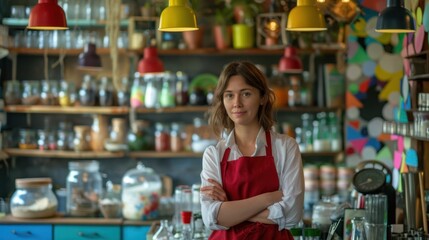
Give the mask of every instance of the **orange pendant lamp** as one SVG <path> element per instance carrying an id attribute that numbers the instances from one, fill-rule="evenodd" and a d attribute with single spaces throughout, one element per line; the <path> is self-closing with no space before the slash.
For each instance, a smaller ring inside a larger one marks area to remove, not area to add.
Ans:
<path id="1" fill-rule="evenodd" d="M 38 4 L 33 7 L 30 13 L 27 29 L 34 30 L 64 30 L 68 29 L 67 24 L 65 13 L 63 9 L 58 5 L 58 0 L 38 0 Z"/>

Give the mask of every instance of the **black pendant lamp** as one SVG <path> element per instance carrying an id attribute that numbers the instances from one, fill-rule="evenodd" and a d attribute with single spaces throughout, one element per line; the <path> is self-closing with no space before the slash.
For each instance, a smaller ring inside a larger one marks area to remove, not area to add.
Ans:
<path id="1" fill-rule="evenodd" d="M 410 11 L 404 7 L 404 0 L 387 0 L 387 7 L 379 13 L 377 20 L 375 31 L 385 33 L 404 33 L 415 32 L 415 22 Z"/>

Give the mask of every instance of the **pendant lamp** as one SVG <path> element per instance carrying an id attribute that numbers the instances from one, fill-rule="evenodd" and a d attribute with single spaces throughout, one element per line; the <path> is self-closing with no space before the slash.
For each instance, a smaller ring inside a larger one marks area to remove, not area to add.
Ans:
<path id="1" fill-rule="evenodd" d="M 187 0 L 169 0 L 169 6 L 162 11 L 159 22 L 159 31 L 174 32 L 194 31 L 198 29 L 196 18 L 194 11 L 187 4 Z"/>
<path id="2" fill-rule="evenodd" d="M 146 47 L 144 50 L 144 54 L 143 58 L 139 61 L 138 66 L 138 72 L 143 75 L 143 74 L 150 73 L 156 73 L 163 72 L 164 70 L 164 66 L 162 62 L 158 56 L 156 47 L 150 46 L 152 47 Z"/>
<path id="3" fill-rule="evenodd" d="M 67 24 L 66 17 L 64 11 L 58 4 L 58 0 L 38 0 L 38 4 L 33 7 L 30 13 L 27 29 L 34 30 L 64 30 L 68 29 Z"/>
<path id="4" fill-rule="evenodd" d="M 323 31 L 327 29 L 325 20 L 323 15 L 319 9 L 316 5 L 316 0 L 297 0 L 297 6 L 292 9 L 289 14 L 288 17 L 286 30 L 291 31 Z"/>
<path id="5" fill-rule="evenodd" d="M 404 33 L 415 32 L 415 24 L 414 20 L 410 11 L 404 7 L 404 0 L 387 0 L 387 7 L 379 13 L 377 20 L 375 31 L 385 33 Z"/>
<path id="6" fill-rule="evenodd" d="M 92 43 L 87 43 L 84 47 L 84 52 L 80 53 L 78 57 L 78 68 L 82 70 L 101 70 L 102 66 L 101 64 L 101 60 L 100 56 L 96 53 L 96 44 Z"/>
<path id="7" fill-rule="evenodd" d="M 284 56 L 280 59 L 278 68 L 279 72 L 286 73 L 301 73 L 303 70 L 303 68 L 301 60 L 297 54 L 297 51 L 295 47 L 291 46 L 287 46 L 284 51 Z"/>

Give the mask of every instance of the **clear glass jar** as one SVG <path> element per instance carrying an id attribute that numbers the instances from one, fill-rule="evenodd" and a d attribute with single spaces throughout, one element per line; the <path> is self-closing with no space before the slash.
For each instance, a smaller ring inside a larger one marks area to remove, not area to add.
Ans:
<path id="1" fill-rule="evenodd" d="M 58 105 L 59 103 L 58 96 L 59 92 L 58 87 L 58 81 L 44 80 L 41 82 L 41 90 L 40 97 L 40 101 L 42 105 Z"/>
<path id="2" fill-rule="evenodd" d="M 168 222 L 168 220 L 164 220 L 164 219 L 160 221 L 160 226 L 156 232 L 153 236 L 152 240 L 170 240 L 171 238 L 169 230 Z"/>
<path id="3" fill-rule="evenodd" d="M 11 81 L 6 81 L 5 93 L 5 101 L 7 105 L 16 105 L 21 104 L 21 92 L 20 85 L 19 81 L 15 80 L 9 80 Z"/>
<path id="4" fill-rule="evenodd" d="M 130 87 L 129 80 L 127 77 L 123 77 L 121 81 L 121 85 L 117 91 L 117 96 L 118 106 L 130 106 Z"/>
<path id="5" fill-rule="evenodd" d="M 159 214 L 158 210 L 162 187 L 161 178 L 153 169 L 146 167 L 140 162 L 138 162 L 137 167 L 126 172 L 122 179 L 122 195 L 123 211 L 122 213 L 124 218 L 132 220 L 144 220 L 157 218 Z"/>
<path id="6" fill-rule="evenodd" d="M 11 198 L 10 203 L 10 207 L 12 216 L 19 218 L 40 218 L 53 217 L 56 213 L 58 202 L 52 190 L 52 180 L 49 178 L 24 178 L 20 179 L 16 179 L 15 182 L 16 189 Z"/>
<path id="7" fill-rule="evenodd" d="M 113 104 L 113 85 L 112 81 L 108 78 L 106 77 L 102 77 L 101 80 L 98 91 L 99 106 L 112 106 Z"/>
<path id="8" fill-rule="evenodd" d="M 145 74 L 144 78 L 146 87 L 145 88 L 145 92 L 144 96 L 145 96 L 144 102 L 144 106 L 147 108 L 157 108 L 161 105 L 159 100 L 160 96 L 160 87 L 161 79 L 163 74 Z"/>
<path id="9" fill-rule="evenodd" d="M 98 201 L 103 192 L 102 185 L 102 178 L 99 172 L 99 162 L 95 161 L 82 161 L 78 162 L 69 162 L 69 173 L 67 177 L 66 190 L 67 188 L 67 199 L 66 204 L 67 212 L 70 216 L 83 217 L 95 217 L 98 212 Z"/>
<path id="10" fill-rule="evenodd" d="M 85 106 L 94 106 L 95 104 L 95 91 L 96 87 L 95 86 L 94 79 L 89 75 L 85 75 L 80 89 L 78 93 L 80 105 Z"/>
<path id="11" fill-rule="evenodd" d="M 35 130 L 29 129 L 20 129 L 19 134 L 19 148 L 22 149 L 37 149 L 37 143 L 36 134 Z"/>
<path id="12" fill-rule="evenodd" d="M 21 97 L 23 98 L 21 100 L 23 105 L 35 105 L 39 104 L 40 100 L 40 92 L 39 85 L 40 87 L 39 81 L 34 81 L 30 80 L 32 81 L 23 81 L 22 84 L 23 88 Z"/>
<path id="13" fill-rule="evenodd" d="M 145 97 L 146 86 L 145 85 L 144 79 L 141 77 L 139 72 L 136 72 L 134 76 L 133 84 L 131 89 L 130 100 L 130 104 L 132 108 L 135 108 L 144 107 Z"/>
<path id="14" fill-rule="evenodd" d="M 171 123 L 170 139 L 170 143 L 171 151 L 176 152 L 180 152 L 184 150 L 184 143 L 183 132 L 183 128 L 182 124 L 178 123 Z"/>
<path id="15" fill-rule="evenodd" d="M 38 149 L 43 151 L 44 150 L 48 150 L 49 148 L 49 138 L 48 133 L 50 132 L 43 130 L 38 130 L 38 139 L 37 141 Z"/>
<path id="16" fill-rule="evenodd" d="M 160 107 L 164 108 L 169 107 L 174 107 L 175 105 L 175 97 L 172 93 L 176 92 L 175 87 L 175 81 L 176 81 L 175 77 L 172 73 L 168 72 L 167 71 L 162 79 L 162 87 L 160 93 Z"/>
<path id="17" fill-rule="evenodd" d="M 73 140 L 74 150 L 77 151 L 85 151 L 90 150 L 90 136 L 91 130 L 90 126 L 82 125 L 76 125 L 75 127 L 74 125 L 75 136 Z"/>
<path id="18" fill-rule="evenodd" d="M 301 106 L 302 105 L 301 92 L 301 87 L 300 78 L 297 76 L 291 76 L 290 79 L 290 87 L 288 91 L 288 106 L 291 107 Z"/>
<path id="19" fill-rule="evenodd" d="M 59 99 L 59 104 L 62 106 L 72 106 L 75 104 L 76 98 L 76 91 L 74 83 L 63 80 L 60 84 Z"/>
<path id="20" fill-rule="evenodd" d="M 146 150 L 154 150 L 154 146 L 155 142 L 154 138 L 154 134 L 149 122 L 144 120 L 135 120 L 131 125 L 131 131 L 127 134 L 127 139 L 129 150 L 133 151 Z"/>

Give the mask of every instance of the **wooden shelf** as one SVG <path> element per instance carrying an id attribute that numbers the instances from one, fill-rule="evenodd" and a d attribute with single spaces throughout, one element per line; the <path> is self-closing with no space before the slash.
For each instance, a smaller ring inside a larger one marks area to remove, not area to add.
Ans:
<path id="1" fill-rule="evenodd" d="M 425 81 L 429 81 L 429 73 L 425 73 L 427 74 L 422 74 L 408 77 L 408 80 Z"/>
<path id="2" fill-rule="evenodd" d="M 322 152 L 303 152 L 301 153 L 302 157 L 323 157 L 321 156 L 328 157 L 332 157 L 339 156 L 337 155 L 344 153 L 341 151 L 326 151 Z"/>
<path id="3" fill-rule="evenodd" d="M 125 152 L 110 152 L 106 151 L 100 152 L 86 151 L 80 152 L 70 151 L 66 151 L 52 150 L 44 151 L 36 149 L 24 149 L 12 148 L 8 148 L 4 150 L 9 156 L 16 157 L 33 157 L 56 158 L 64 158 L 83 159 L 94 158 L 98 159 L 105 158 L 121 158 L 125 156 Z"/>
<path id="4" fill-rule="evenodd" d="M 285 107 L 277 109 L 278 112 L 319 112 L 330 112 L 341 111 L 345 108 L 341 107 L 325 107 L 307 106 L 301 106 L 299 107 Z"/>
<path id="5" fill-rule="evenodd" d="M 94 107 L 74 106 L 70 107 L 54 106 L 42 106 L 36 105 L 32 106 L 18 105 L 10 105 L 5 107 L 5 111 L 11 113 L 43 113 L 66 114 L 95 114 L 116 115 L 129 114 L 129 107 Z"/>
<path id="6" fill-rule="evenodd" d="M 93 20 L 81 19 L 67 19 L 67 24 L 69 28 L 72 27 L 105 27 L 106 25 L 106 21 L 100 21 L 92 19 Z M 23 27 L 23 28 L 27 27 L 28 23 L 28 19 L 14 18 L 3 18 L 2 24 L 7 26 L 14 27 Z M 127 27 L 129 22 L 128 19 L 124 19 L 120 21 L 120 26 L 125 27 L 126 25 Z"/>
<path id="7" fill-rule="evenodd" d="M 201 158 L 203 154 L 204 153 L 186 152 L 166 152 L 146 151 L 130 151 L 132 152 L 128 152 L 128 156 L 132 158 Z"/>
<path id="8" fill-rule="evenodd" d="M 428 50 L 424 50 L 426 51 L 422 51 L 419 53 L 414 54 L 406 56 L 404 57 L 408 59 L 415 58 L 419 58 L 426 57 L 426 56 L 429 52 Z"/>
<path id="9" fill-rule="evenodd" d="M 200 112 L 206 112 L 209 110 L 209 106 L 176 106 L 178 107 L 166 108 L 153 109 L 141 108 L 136 108 L 133 110 L 137 113 L 143 113 L 141 114 L 150 113 L 181 113 Z"/>

